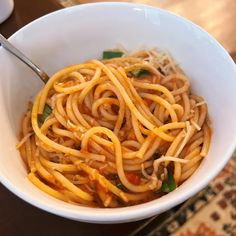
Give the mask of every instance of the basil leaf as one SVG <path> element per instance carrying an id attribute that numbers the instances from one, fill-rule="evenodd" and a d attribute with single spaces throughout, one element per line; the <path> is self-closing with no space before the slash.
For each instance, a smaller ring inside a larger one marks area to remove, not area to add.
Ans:
<path id="1" fill-rule="evenodd" d="M 52 108 L 47 104 L 45 104 L 43 114 L 39 115 L 38 118 L 38 124 L 40 128 L 44 122 L 52 112 Z"/>
<path id="2" fill-rule="evenodd" d="M 177 185 L 176 184 L 172 173 L 170 172 L 168 172 L 168 176 L 166 180 L 164 180 L 161 187 L 161 191 L 167 193 L 171 192 L 172 191 L 175 189 L 176 189 Z"/>
<path id="3" fill-rule="evenodd" d="M 137 69 L 133 71 L 132 70 L 132 74 L 136 77 L 138 78 L 142 76 L 143 75 L 149 75 L 149 71 L 142 69 Z"/>
<path id="4" fill-rule="evenodd" d="M 155 160 L 159 158 L 160 158 L 161 155 L 157 152 L 156 151 L 153 155 L 153 160 Z"/>
<path id="5" fill-rule="evenodd" d="M 123 54 L 123 52 L 117 51 L 104 51 L 103 54 L 103 59 L 109 59 L 121 57 Z"/>
<path id="6" fill-rule="evenodd" d="M 125 186 L 121 183 L 119 183 L 116 185 L 119 189 L 123 190 L 126 190 Z"/>

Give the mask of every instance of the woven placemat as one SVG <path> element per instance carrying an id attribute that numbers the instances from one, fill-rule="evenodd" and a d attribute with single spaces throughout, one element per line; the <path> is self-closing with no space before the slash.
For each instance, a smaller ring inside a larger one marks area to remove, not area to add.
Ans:
<path id="1" fill-rule="evenodd" d="M 173 209 L 163 214 L 165 216 L 159 216 L 155 219 L 145 229 L 139 230 L 133 235 L 162 236 L 167 236 L 171 235 L 176 236 L 236 236 L 236 155 L 235 153 L 224 169 L 206 188 L 180 206 Z"/>

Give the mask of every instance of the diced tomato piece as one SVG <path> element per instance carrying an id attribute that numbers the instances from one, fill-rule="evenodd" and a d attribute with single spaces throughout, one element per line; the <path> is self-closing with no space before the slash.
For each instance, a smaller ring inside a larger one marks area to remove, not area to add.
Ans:
<path id="1" fill-rule="evenodd" d="M 144 103 L 149 107 L 152 103 L 152 100 L 148 99 L 144 99 Z"/>
<path id="2" fill-rule="evenodd" d="M 135 185 L 140 185 L 141 179 L 140 181 L 140 176 L 138 176 L 138 175 L 134 173 L 129 172 L 125 174 L 127 175 L 126 176 L 129 182 Z"/>

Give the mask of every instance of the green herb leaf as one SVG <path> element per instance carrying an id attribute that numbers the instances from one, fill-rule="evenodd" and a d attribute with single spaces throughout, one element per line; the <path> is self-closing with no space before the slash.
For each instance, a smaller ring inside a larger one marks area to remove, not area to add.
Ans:
<path id="1" fill-rule="evenodd" d="M 121 183 L 119 183 L 116 185 L 119 189 L 124 190 L 126 189 L 124 185 Z"/>
<path id="2" fill-rule="evenodd" d="M 52 108 L 47 104 L 45 104 L 43 114 L 39 115 L 38 120 L 38 124 L 40 128 L 44 122 L 47 118 L 52 112 Z"/>
<path id="3" fill-rule="evenodd" d="M 132 72 L 132 73 L 134 76 L 138 78 L 144 75 L 149 75 L 149 71 L 142 69 L 137 69 L 133 71 Z"/>
<path id="4" fill-rule="evenodd" d="M 163 181 L 161 188 L 161 191 L 167 193 L 171 192 L 172 191 L 177 187 L 172 173 L 169 171 L 168 170 L 168 175 L 167 179 Z"/>
<path id="5" fill-rule="evenodd" d="M 153 155 L 153 160 L 155 160 L 159 158 L 160 158 L 160 154 L 157 152 L 156 151 Z"/>
<path id="6" fill-rule="evenodd" d="M 123 54 L 123 52 L 117 51 L 104 51 L 103 54 L 103 59 L 109 59 L 121 57 Z"/>

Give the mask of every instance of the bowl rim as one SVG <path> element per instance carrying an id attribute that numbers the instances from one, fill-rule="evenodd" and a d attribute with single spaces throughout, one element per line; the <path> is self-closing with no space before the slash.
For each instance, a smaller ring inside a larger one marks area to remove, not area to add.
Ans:
<path id="1" fill-rule="evenodd" d="M 112 209 L 98 208 L 91 208 L 80 206 L 77 206 L 72 210 L 64 206 L 56 207 L 33 197 L 29 194 L 22 192 L 20 188 L 17 187 L 0 172 L 0 182 L 13 193 L 30 204 L 53 214 L 79 221 L 95 223 L 114 223 L 129 222 L 146 218 L 165 211 L 179 204 L 192 196 L 205 187 L 223 168 L 232 155 L 236 146 L 236 134 L 235 137 L 224 156 L 214 169 L 209 172 L 205 179 L 200 181 L 197 185 L 194 185 L 192 189 L 188 189 L 184 195 L 178 196 L 170 202 L 163 201 L 161 205 L 154 204 L 158 199 L 145 203 L 133 206 Z M 64 12 L 68 12 L 72 10 L 79 11 L 89 8 L 102 7 L 108 7 L 106 6 L 114 7 L 118 6 L 133 9 L 131 8 L 150 9 L 174 17 L 182 22 L 188 24 L 209 38 L 214 45 L 216 47 L 222 52 L 226 59 L 235 69 L 235 76 L 236 74 L 236 67 L 232 59 L 228 53 L 218 41 L 202 28 L 189 20 L 170 11 L 143 4 L 118 2 L 100 2 L 96 3 L 91 3 L 83 4 L 61 9 L 42 16 L 29 23 L 17 31 L 11 36 L 9 37 L 9 41 L 14 41 L 18 34 L 31 27 L 39 22 L 48 18 L 54 15 L 59 15 Z M 89 211 L 88 209 L 94 209 Z M 79 210 L 76 208 L 79 207 Z"/>

